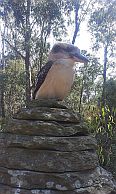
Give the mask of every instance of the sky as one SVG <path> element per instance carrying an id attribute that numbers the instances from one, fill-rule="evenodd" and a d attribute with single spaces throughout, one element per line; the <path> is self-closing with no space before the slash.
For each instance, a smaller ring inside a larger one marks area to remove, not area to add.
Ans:
<path id="1" fill-rule="evenodd" d="M 75 43 L 75 47 L 76 46 L 81 50 L 87 50 L 88 52 L 92 50 L 90 49 L 92 44 L 91 43 L 91 36 L 87 29 L 87 21 L 83 21 L 85 22 L 82 22 L 80 26 L 80 30 L 79 34 L 76 39 Z M 75 27 L 71 26 L 67 28 L 67 34 L 68 34 L 64 40 L 63 42 L 66 42 L 71 43 L 72 41 L 73 34 L 74 32 L 74 28 Z M 51 44 L 51 48 L 57 41 L 53 38 L 52 34 L 49 39 L 49 40 Z"/>
<path id="2" fill-rule="evenodd" d="M 75 47 L 76 46 L 81 50 L 87 50 L 88 53 L 91 53 L 92 51 L 91 46 L 92 48 L 92 38 L 87 28 L 87 25 L 88 19 L 86 16 L 86 21 L 82 22 L 80 26 L 80 29 L 79 34 L 76 39 L 75 43 Z M 72 42 L 72 38 L 74 33 L 74 26 L 71 26 L 67 28 L 68 37 L 67 35 L 66 38 L 65 37 L 64 42 L 68 40 L 70 40 L 67 42 L 71 43 Z M 49 40 L 50 44 L 51 42 L 51 48 L 56 42 L 56 41 L 53 37 L 52 35 Z M 103 51 L 100 51 L 99 56 L 102 59 L 99 61 L 103 62 Z M 1 20 L 0 22 L 0 31 L 2 26 L 1 24 Z M 1 39 L 1 35 L 0 38 L 0 42 L 2 41 Z M 0 54 L 1 52 L 1 46 L 0 48 Z M 86 0 L 88 1 L 90 0 Z"/>
<path id="3" fill-rule="evenodd" d="M 76 40 L 75 45 L 77 45 L 81 50 L 85 50 L 90 51 L 91 45 L 91 36 L 87 29 L 87 22 L 86 21 L 82 23 L 80 29 L 80 31 L 79 35 Z"/>

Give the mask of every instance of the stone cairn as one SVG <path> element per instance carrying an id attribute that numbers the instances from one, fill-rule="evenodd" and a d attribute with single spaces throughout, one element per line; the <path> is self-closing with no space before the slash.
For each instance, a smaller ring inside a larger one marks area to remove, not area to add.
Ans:
<path id="1" fill-rule="evenodd" d="M 88 133 L 88 129 L 84 123 L 80 115 L 59 104 L 54 101 L 35 101 L 30 102 L 28 107 L 21 110 L 10 119 L 0 135 L 0 194 L 116 194 L 116 185 L 111 174 L 106 171 L 99 166 L 98 159 L 96 152 L 97 143 L 94 137 Z"/>

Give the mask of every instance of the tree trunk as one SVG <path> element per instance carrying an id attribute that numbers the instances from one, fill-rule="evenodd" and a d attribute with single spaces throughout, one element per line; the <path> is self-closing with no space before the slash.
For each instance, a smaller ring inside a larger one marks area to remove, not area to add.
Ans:
<path id="1" fill-rule="evenodd" d="M 25 40 L 25 52 L 26 54 L 25 59 L 25 63 L 26 79 L 26 104 L 28 104 L 28 101 L 29 103 L 31 97 L 30 84 L 30 36 L 31 38 L 30 31 L 30 14 L 31 0 L 27 0 L 27 5 L 26 20 L 26 25 Z"/>
<path id="2" fill-rule="evenodd" d="M 1 108 L 0 112 L 0 116 L 3 118 L 5 118 L 5 108 L 4 95 L 4 80 L 3 76 L 4 76 L 2 72 L 2 80 L 0 86 L 0 91 L 1 89 L 0 94 L 0 107 L 1 105 L 0 110 Z"/>
<path id="3" fill-rule="evenodd" d="M 1 73 L 1 80 L 2 78 L 0 85 L 0 117 L 5 118 L 5 112 L 4 99 L 4 85 L 3 81 L 4 83 L 3 78 L 3 73 Z"/>
<path id="4" fill-rule="evenodd" d="M 109 131 L 108 128 L 108 116 L 109 118 L 106 105 L 106 78 L 107 64 L 107 50 L 108 46 L 106 45 L 104 48 L 104 61 L 103 76 L 103 84 L 102 97 L 101 108 L 101 112 L 102 118 L 103 116 L 105 120 L 104 124 L 104 128 L 106 132 Z M 103 113 L 104 111 L 104 115 Z"/>
<path id="5" fill-rule="evenodd" d="M 79 114 L 81 111 L 82 100 L 83 92 L 83 81 L 82 79 L 82 84 L 80 93 L 79 106 Z"/>
<path id="6" fill-rule="evenodd" d="M 1 78 L 0 91 L 1 89 L 0 94 L 0 116 L 3 118 L 5 118 L 5 108 L 4 95 L 4 91 L 5 87 L 4 89 L 5 85 L 4 78 L 5 64 L 4 52 L 5 42 L 4 37 L 5 39 L 6 26 L 4 23 L 4 27 L 2 37 L 2 55 L 1 66 L 2 64 L 1 69 Z M 4 21 L 6 21 L 5 14 L 5 6 L 4 9 Z"/>
<path id="7" fill-rule="evenodd" d="M 79 4 L 77 0 L 75 2 L 75 29 L 73 37 L 72 44 L 74 44 L 77 36 L 77 34 L 79 30 L 79 18 L 78 18 Z"/>
<path id="8" fill-rule="evenodd" d="M 106 105 L 106 78 L 107 64 L 107 44 L 104 48 L 104 61 L 103 74 L 103 84 L 102 97 L 102 107 L 104 107 L 105 109 Z"/>

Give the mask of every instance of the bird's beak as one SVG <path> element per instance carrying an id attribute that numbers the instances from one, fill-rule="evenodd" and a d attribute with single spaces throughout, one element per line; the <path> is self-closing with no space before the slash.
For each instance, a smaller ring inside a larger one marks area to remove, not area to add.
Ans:
<path id="1" fill-rule="evenodd" d="M 87 59 L 88 58 L 79 53 L 76 53 L 73 55 L 76 62 L 87 63 L 90 61 Z"/>

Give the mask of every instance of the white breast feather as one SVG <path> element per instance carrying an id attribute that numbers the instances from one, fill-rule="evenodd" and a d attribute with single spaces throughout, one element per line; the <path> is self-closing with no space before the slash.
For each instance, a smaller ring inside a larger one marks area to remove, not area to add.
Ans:
<path id="1" fill-rule="evenodd" d="M 38 91 L 36 95 L 36 98 L 46 98 L 44 99 L 52 98 L 59 99 L 61 100 L 65 98 L 63 97 L 66 97 L 70 90 L 73 83 L 74 77 L 74 71 L 73 66 L 69 65 L 59 64 L 54 64 L 49 71 L 44 82 Z"/>

